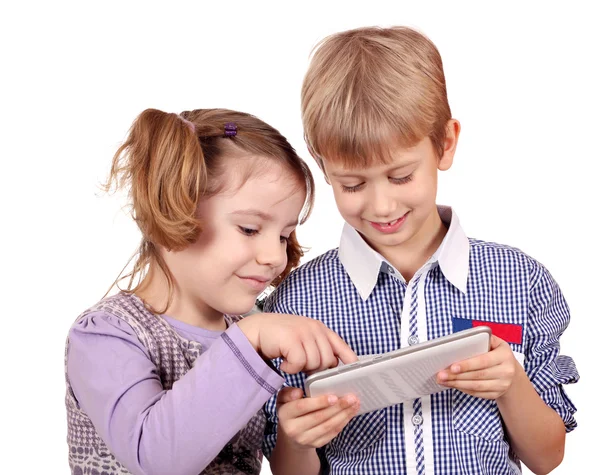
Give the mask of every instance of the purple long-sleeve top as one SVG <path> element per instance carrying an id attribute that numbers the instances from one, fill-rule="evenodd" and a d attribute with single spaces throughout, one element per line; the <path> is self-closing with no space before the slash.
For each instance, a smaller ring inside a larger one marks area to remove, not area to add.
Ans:
<path id="1" fill-rule="evenodd" d="M 167 316 L 162 316 L 183 338 L 199 342 L 204 350 L 190 370 L 174 384 L 171 390 L 164 390 L 148 352 L 129 325 L 118 318 L 103 312 L 95 312 L 78 321 L 70 331 L 67 370 L 68 376 L 74 395 L 111 451 L 123 465 L 135 474 L 176 473 L 198 473 L 212 461 L 229 441 L 273 394 L 264 387 L 281 388 L 284 379 L 267 365 L 256 352 L 238 326 L 233 324 L 226 331 L 239 354 L 220 337 L 222 332 L 208 330 L 186 324 Z M 268 385 L 260 384 L 261 377 Z"/>

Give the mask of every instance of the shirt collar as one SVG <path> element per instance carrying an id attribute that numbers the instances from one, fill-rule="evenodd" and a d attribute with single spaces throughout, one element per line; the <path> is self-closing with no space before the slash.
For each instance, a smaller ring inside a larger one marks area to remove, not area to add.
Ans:
<path id="1" fill-rule="evenodd" d="M 460 224 L 459 218 L 451 207 L 443 206 L 438 206 L 438 211 L 443 222 L 449 227 L 445 237 L 440 246 L 434 255 L 438 262 L 442 272 L 448 281 L 464 294 L 466 293 L 469 265 L 469 241 Z"/>
<path id="2" fill-rule="evenodd" d="M 380 272 L 392 273 L 402 281 L 405 281 L 399 272 L 380 254 L 371 248 L 354 228 L 345 222 L 340 242 L 339 251 L 340 260 L 362 299 L 366 301 L 375 287 Z M 463 293 L 466 293 L 469 259 L 469 242 L 460 224 L 458 217 L 451 207 L 443 206 L 438 206 L 438 212 L 442 221 L 448 226 L 448 230 L 440 246 L 426 264 L 438 263 L 442 272 L 448 281 Z"/>

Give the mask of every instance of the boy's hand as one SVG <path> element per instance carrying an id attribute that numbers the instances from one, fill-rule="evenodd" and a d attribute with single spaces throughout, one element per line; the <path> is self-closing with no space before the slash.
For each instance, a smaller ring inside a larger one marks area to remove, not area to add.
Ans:
<path id="1" fill-rule="evenodd" d="M 457 389 L 470 395 L 486 399 L 496 400 L 505 394 L 510 388 L 517 373 L 521 368 L 508 344 L 504 340 L 492 335 L 491 342 L 491 350 L 485 354 L 456 363 L 444 370 L 439 372 L 437 376 L 437 382 L 448 387 Z"/>
<path id="2" fill-rule="evenodd" d="M 340 433 L 348 423 L 358 412 L 360 405 L 355 395 L 348 395 L 341 398 L 331 395 L 324 395 L 312 398 L 303 398 L 303 391 L 297 388 L 285 387 L 279 393 L 277 399 L 277 409 L 279 421 L 278 428 L 278 444 L 281 442 L 291 444 L 295 450 L 303 450 L 321 447 L 329 442 Z"/>
<path id="3" fill-rule="evenodd" d="M 289 374 L 293 374 L 302 371 L 317 371 L 338 366 L 338 357 L 346 364 L 357 361 L 357 357 L 353 350 L 334 332 L 318 321 L 303 316 L 271 313 L 252 314 L 240 320 L 237 325 L 244 333 L 257 352 L 267 359 L 282 358 L 281 370 Z"/>

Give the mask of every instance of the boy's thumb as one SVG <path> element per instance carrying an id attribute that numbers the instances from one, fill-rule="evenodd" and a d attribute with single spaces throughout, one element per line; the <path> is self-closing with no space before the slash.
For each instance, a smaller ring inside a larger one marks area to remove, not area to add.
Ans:
<path id="1" fill-rule="evenodd" d="M 301 389 L 293 387 L 283 387 L 279 392 L 277 398 L 277 405 L 279 405 L 294 401 L 303 398 L 303 393 Z"/>

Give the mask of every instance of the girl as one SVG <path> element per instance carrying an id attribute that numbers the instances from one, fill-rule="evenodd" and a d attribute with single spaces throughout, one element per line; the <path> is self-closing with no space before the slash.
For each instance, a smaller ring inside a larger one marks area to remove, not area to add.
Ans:
<path id="1" fill-rule="evenodd" d="M 69 460 L 72 473 L 198 474 L 203 473 L 259 474 L 262 455 L 260 449 L 265 423 L 262 406 L 282 385 L 283 379 L 267 362 L 270 358 L 284 357 L 283 371 L 319 370 L 336 365 L 338 357 L 348 363 L 357 358 L 339 337 L 315 320 L 293 315 L 255 314 L 242 319 L 238 316 L 250 312 L 258 295 L 269 285 L 279 283 L 299 261 L 303 253 L 295 237 L 295 226 L 310 214 L 314 183 L 308 167 L 275 129 L 249 114 L 220 109 L 196 110 L 178 115 L 148 109 L 136 119 L 125 142 L 116 153 L 106 189 L 129 187 L 133 216 L 144 236 L 126 289 L 86 310 L 71 327 L 67 343 L 66 363 Z M 332 410 L 344 411 L 343 402 L 331 398 Z"/>

